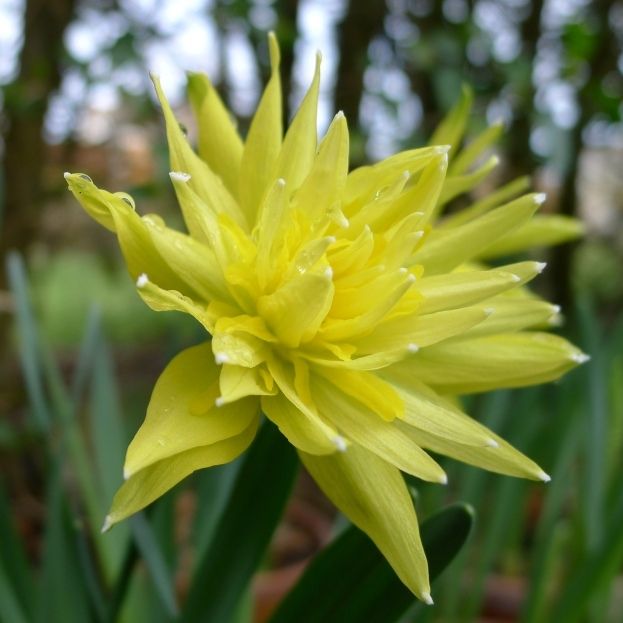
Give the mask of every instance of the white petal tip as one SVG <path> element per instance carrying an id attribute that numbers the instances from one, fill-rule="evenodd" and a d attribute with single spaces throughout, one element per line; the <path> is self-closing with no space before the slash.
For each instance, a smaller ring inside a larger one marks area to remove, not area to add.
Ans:
<path id="1" fill-rule="evenodd" d="M 326 239 L 329 244 L 334 244 L 337 240 L 338 239 L 334 236 L 328 236 Z"/>
<path id="2" fill-rule="evenodd" d="M 412 354 L 413 354 L 417 353 L 420 349 L 420 348 L 417 344 L 413 343 L 409 343 L 407 346 L 407 351 Z"/>
<path id="3" fill-rule="evenodd" d="M 559 314 L 561 311 L 561 306 L 559 305 L 553 304 L 552 306 L 551 304 L 551 309 L 552 313 L 557 314 Z"/>
<path id="4" fill-rule="evenodd" d="M 548 474 L 543 471 L 542 471 L 538 473 L 538 477 L 542 482 L 547 483 L 551 481 L 551 478 Z"/>
<path id="5" fill-rule="evenodd" d="M 339 226 L 343 229 L 348 229 L 350 226 L 350 220 L 343 215 L 340 215 L 338 222 Z"/>
<path id="6" fill-rule="evenodd" d="M 169 174 L 171 180 L 176 181 L 183 182 L 187 182 L 191 179 L 191 175 L 187 173 L 178 171 L 171 171 Z"/>
<path id="7" fill-rule="evenodd" d="M 487 317 L 491 316 L 495 311 L 495 308 L 491 307 L 486 307 L 488 308 L 484 308 L 483 311 L 486 316 Z"/>
<path id="8" fill-rule="evenodd" d="M 345 452 L 347 449 L 347 444 L 345 438 L 338 434 L 333 437 L 332 441 L 335 446 L 339 452 Z"/>
<path id="9" fill-rule="evenodd" d="M 400 274 L 405 274 L 405 276 L 408 272 L 408 269 L 406 267 L 402 267 L 398 269 Z"/>
<path id="10" fill-rule="evenodd" d="M 66 171 L 67 172 L 64 172 L 63 176 L 67 181 L 71 175 L 71 173 Z"/>
<path id="11" fill-rule="evenodd" d="M 430 593 L 429 592 L 425 592 L 421 594 L 421 599 L 425 604 L 430 605 L 434 605 L 434 602 Z"/>
<path id="12" fill-rule="evenodd" d="M 544 193 L 536 193 L 533 197 L 534 202 L 538 205 L 542 205 L 546 200 L 548 196 Z"/>
<path id="13" fill-rule="evenodd" d="M 345 118 L 345 115 L 343 111 L 341 110 L 337 112 L 334 118 L 336 120 L 340 120 Z"/>
<path id="14" fill-rule="evenodd" d="M 411 284 L 414 283 L 416 280 L 416 276 L 412 274 L 409 274 L 406 280 L 408 284 L 409 283 Z"/>
<path id="15" fill-rule="evenodd" d="M 425 232 L 422 230 L 418 230 L 414 232 L 413 232 L 412 236 L 413 236 L 414 241 L 417 241 L 423 237 Z"/>
<path id="16" fill-rule="evenodd" d="M 216 407 L 220 407 L 224 405 L 225 403 L 225 399 L 221 396 L 220 396 L 215 399 L 215 405 Z"/>
<path id="17" fill-rule="evenodd" d="M 230 360 L 229 356 L 225 353 L 221 352 L 215 354 L 215 362 L 217 365 L 221 365 L 229 362 Z"/>
<path id="18" fill-rule="evenodd" d="M 512 274 L 512 280 L 514 283 L 518 283 L 522 280 L 520 276 L 515 274 Z"/>
<path id="19" fill-rule="evenodd" d="M 539 274 L 543 272 L 547 265 L 547 263 L 545 262 L 536 262 L 536 267 L 537 271 Z"/>
<path id="20" fill-rule="evenodd" d="M 149 281 L 149 279 L 146 273 L 141 273 L 137 279 L 136 282 L 136 286 L 139 288 L 144 288 L 147 284 Z"/>
<path id="21" fill-rule="evenodd" d="M 329 278 L 327 279 L 332 279 L 333 275 L 333 270 L 331 266 L 328 266 L 324 271 L 323 273 L 325 277 Z"/>
<path id="22" fill-rule="evenodd" d="M 112 518 L 110 515 L 106 515 L 105 519 L 100 532 L 103 534 L 109 531 L 113 525 Z"/>
<path id="23" fill-rule="evenodd" d="M 574 353 L 571 355 L 571 359 L 575 362 L 579 364 L 582 364 L 587 362 L 591 359 L 590 355 L 589 355 L 585 353 Z"/>
<path id="24" fill-rule="evenodd" d="M 124 481 L 126 481 L 131 477 L 132 473 L 130 470 L 124 467 L 123 472 L 123 477 Z"/>
<path id="25" fill-rule="evenodd" d="M 277 185 L 282 188 L 285 187 L 286 183 L 286 180 L 283 178 L 278 178 L 276 182 Z"/>
<path id="26" fill-rule="evenodd" d="M 498 448 L 499 446 L 499 444 L 495 439 L 491 438 L 487 438 L 485 442 L 486 446 L 490 448 Z"/>
<path id="27" fill-rule="evenodd" d="M 439 154 L 446 154 L 450 151 L 452 146 L 450 145 L 440 145 L 434 147 L 435 152 Z"/>
<path id="28" fill-rule="evenodd" d="M 448 478 L 446 474 L 445 473 L 439 477 L 439 483 L 443 485 L 447 485 L 448 483 Z"/>

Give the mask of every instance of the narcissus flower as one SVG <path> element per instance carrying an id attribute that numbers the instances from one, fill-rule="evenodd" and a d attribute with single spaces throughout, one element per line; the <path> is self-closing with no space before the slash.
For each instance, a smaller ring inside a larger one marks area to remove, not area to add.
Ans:
<path id="1" fill-rule="evenodd" d="M 444 484 L 447 477 L 427 449 L 495 472 L 546 481 L 550 479 L 539 466 L 460 410 L 453 396 L 504 387 L 517 387 L 554 380 L 587 357 L 563 338 L 541 331 L 558 317 L 558 308 L 529 293 L 523 286 L 542 271 L 544 265 L 530 260 L 488 269 L 482 259 L 520 249 L 530 244 L 555 242 L 578 234 L 575 222 L 534 216 L 543 198 L 537 194 L 523 194 L 525 183 L 519 180 L 444 220 L 440 215 L 445 203 L 476 185 L 496 165 L 493 158 L 474 169 L 474 163 L 500 132 L 491 127 L 457 155 L 470 106 L 467 94 L 441 126 L 429 147 L 402 152 L 376 164 L 348 172 L 349 135 L 344 114 L 335 117 L 321 143 L 317 145 L 318 62 L 312 84 L 283 138 L 278 46 L 270 39 L 272 73 L 244 142 L 206 76 L 190 75 L 189 94 L 199 124 L 198 155 L 192 150 L 156 80 L 154 84 L 164 112 L 174 186 L 189 233 L 172 230 L 156 215 L 139 216 L 129 196 L 100 190 L 83 174 L 65 174 L 71 191 L 94 219 L 117 234 L 126 263 L 143 300 L 155 310 L 182 310 L 201 322 L 211 339 L 174 357 L 155 385 L 145 421 L 128 448 L 124 483 L 115 497 L 107 527 L 145 507 L 193 471 L 233 460 L 252 443 L 263 412 L 297 449 L 305 466 L 336 506 L 373 539 L 404 583 L 421 599 L 431 604 L 427 567 L 414 508 L 401 473 Z"/>

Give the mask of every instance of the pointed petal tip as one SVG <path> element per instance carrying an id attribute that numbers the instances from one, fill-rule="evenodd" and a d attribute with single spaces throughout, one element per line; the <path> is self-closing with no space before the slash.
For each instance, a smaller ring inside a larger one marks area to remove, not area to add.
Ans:
<path id="1" fill-rule="evenodd" d="M 417 353 L 420 349 L 420 347 L 415 343 L 409 343 L 407 346 L 407 351 L 412 354 L 413 354 Z"/>
<path id="2" fill-rule="evenodd" d="M 421 599 L 425 604 L 430 605 L 434 605 L 434 602 L 430 593 L 431 592 L 423 592 L 421 595 Z"/>
<path id="3" fill-rule="evenodd" d="M 543 272 L 547 265 L 547 263 L 545 262 L 536 262 L 536 267 L 537 271 L 539 274 Z"/>
<path id="4" fill-rule="evenodd" d="M 215 405 L 217 408 L 223 406 L 225 403 L 225 398 L 222 396 L 220 396 L 215 399 Z"/>
<path id="5" fill-rule="evenodd" d="M 536 193 L 532 196 L 534 201 L 537 205 L 541 205 L 546 201 L 547 197 L 546 193 Z"/>
<path id="6" fill-rule="evenodd" d="M 450 145 L 439 145 L 434 147 L 434 151 L 439 154 L 446 154 L 451 150 L 452 146 Z"/>
<path id="7" fill-rule="evenodd" d="M 113 525 L 113 521 L 111 515 L 106 515 L 104 522 L 100 531 L 103 534 L 109 531 Z"/>
<path id="8" fill-rule="evenodd" d="M 439 483 L 443 485 L 447 485 L 448 483 L 448 479 L 447 474 L 443 473 L 439 478 Z"/>
<path id="9" fill-rule="evenodd" d="M 221 365 L 229 362 L 230 358 L 228 354 L 223 352 L 219 352 L 215 354 L 215 362 L 217 365 Z"/>
<path id="10" fill-rule="evenodd" d="M 498 448 L 499 446 L 499 444 L 495 439 L 491 438 L 487 438 L 485 442 L 485 445 L 490 448 Z"/>
<path id="11" fill-rule="evenodd" d="M 589 354 L 583 353 L 579 352 L 581 353 L 574 353 L 570 356 L 571 360 L 579 364 L 582 364 L 588 362 L 591 358 Z"/>
<path id="12" fill-rule="evenodd" d="M 70 172 L 66 171 L 67 172 L 64 172 L 63 176 L 67 181 L 70 178 L 71 174 Z"/>
<path id="13" fill-rule="evenodd" d="M 145 273 L 141 273 L 138 277 L 136 281 L 136 284 L 137 288 L 141 289 L 145 287 L 149 282 L 149 279 L 147 274 Z"/>
<path id="14" fill-rule="evenodd" d="M 338 434 L 334 436 L 332 440 L 338 451 L 342 453 L 347 451 L 347 443 L 344 437 Z"/>
<path id="15" fill-rule="evenodd" d="M 551 481 L 551 476 L 546 473 L 547 472 L 541 471 L 537 474 L 537 475 L 539 479 L 540 480 L 545 483 L 547 483 Z"/>

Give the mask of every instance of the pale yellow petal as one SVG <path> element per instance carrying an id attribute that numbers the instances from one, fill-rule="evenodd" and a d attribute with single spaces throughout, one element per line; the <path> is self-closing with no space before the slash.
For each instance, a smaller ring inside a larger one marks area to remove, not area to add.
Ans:
<path id="1" fill-rule="evenodd" d="M 371 452 L 355 445 L 344 452 L 326 456 L 315 456 L 302 452 L 298 452 L 306 468 L 328 497 L 351 521 L 369 536 L 387 559 L 403 583 L 417 596 L 423 599 L 430 596 L 430 589 L 426 559 L 421 542 L 414 507 L 400 472 Z"/>

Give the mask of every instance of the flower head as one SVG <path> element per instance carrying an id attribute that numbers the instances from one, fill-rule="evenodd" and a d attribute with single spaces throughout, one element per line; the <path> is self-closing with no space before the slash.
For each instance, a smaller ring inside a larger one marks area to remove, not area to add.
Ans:
<path id="1" fill-rule="evenodd" d="M 144 301 L 155 310 L 179 310 L 193 315 L 213 338 L 176 356 L 156 383 L 145 421 L 128 448 L 125 466 L 126 482 L 115 495 L 108 526 L 141 509 L 196 469 L 232 461 L 253 441 L 262 411 L 296 447 L 305 466 L 334 503 L 375 541 L 404 583 L 423 601 L 431 601 L 428 575 L 415 512 L 400 471 L 428 481 L 446 483 L 446 475 L 427 449 L 497 472 L 541 480 L 549 479 L 540 467 L 461 411 L 451 396 L 553 380 L 586 357 L 564 339 L 541 331 L 558 315 L 558 309 L 521 287 L 542 271 L 542 263 L 527 261 L 487 269 L 482 258 L 519 249 L 531 242 L 550 243 L 578 232 L 573 222 L 534 217 L 543 197 L 526 193 L 522 180 L 454 215 L 440 220 L 442 206 L 480 181 L 496 163 L 491 158 L 475 169 L 472 164 L 497 136 L 500 128 L 489 129 L 460 154 L 456 154 L 470 106 L 467 94 L 433 137 L 433 146 L 401 152 L 374 165 L 348 171 L 348 130 L 345 115 L 338 113 L 318 146 L 316 119 L 319 82 L 319 59 L 311 86 L 283 138 L 278 46 L 270 37 L 272 73 L 244 143 L 215 90 L 204 75 L 190 75 L 189 93 L 199 127 L 198 154 L 189 146 L 155 78 L 155 85 L 164 113 L 171 158 L 171 177 L 189 234 L 169 229 L 158 216 L 139 216 L 127 195 L 106 193 L 81 174 L 66 174 L 69 188 L 90 215 L 117 235 L 129 270 Z"/>

